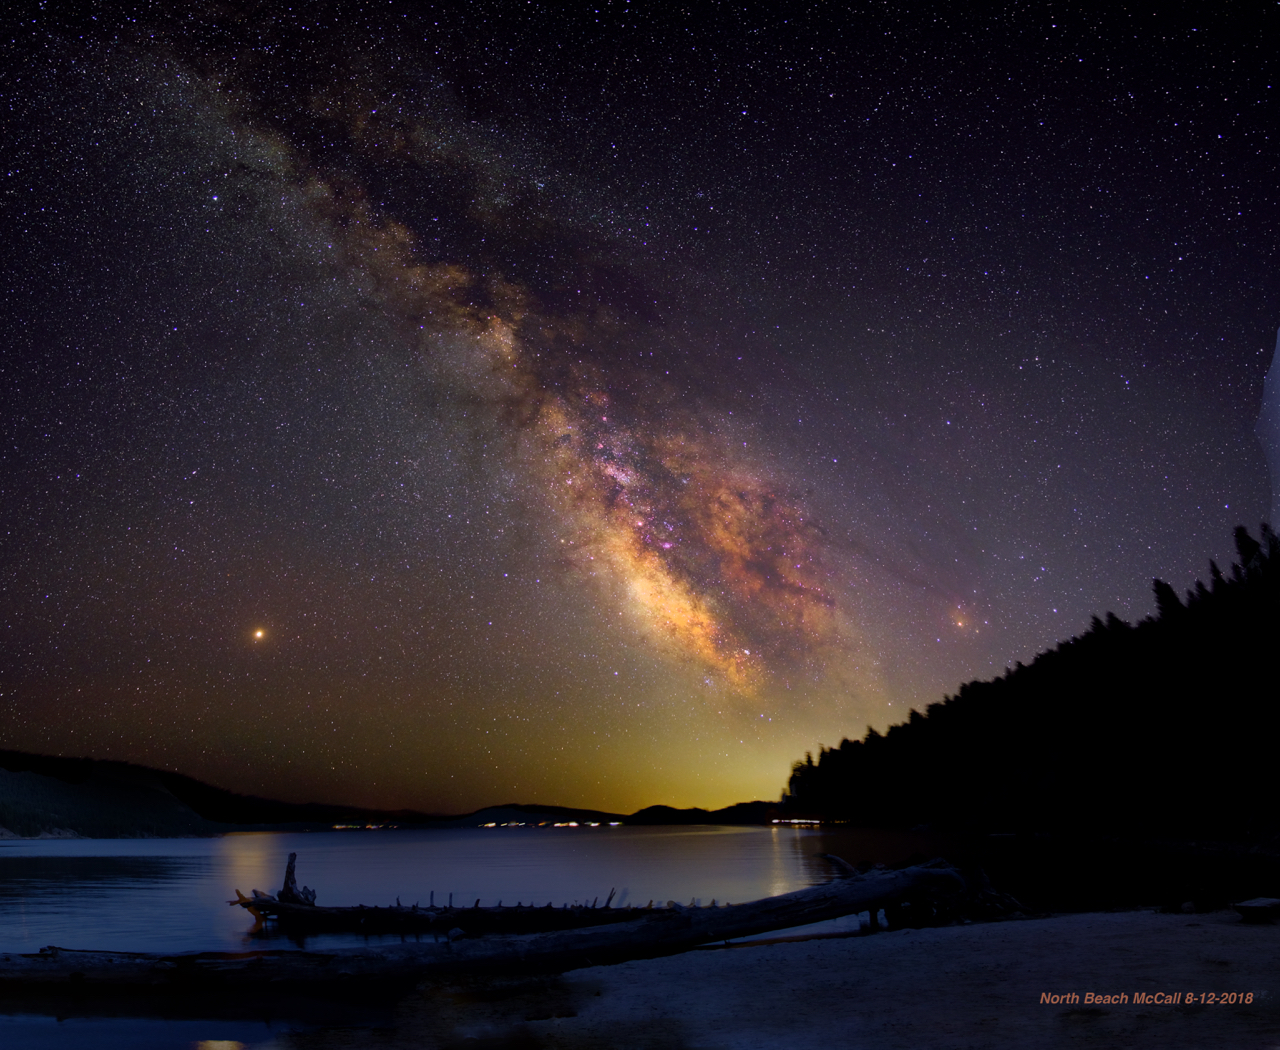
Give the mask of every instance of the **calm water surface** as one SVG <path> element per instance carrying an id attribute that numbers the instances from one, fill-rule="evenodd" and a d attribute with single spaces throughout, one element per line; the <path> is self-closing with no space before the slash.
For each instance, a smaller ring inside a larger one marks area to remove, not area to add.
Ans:
<path id="1" fill-rule="evenodd" d="M 0 951 L 36 952 L 43 946 L 127 951 L 238 950 L 263 942 L 249 939 L 252 916 L 227 904 L 237 890 L 274 892 L 280 887 L 288 853 L 298 852 L 298 882 L 318 890 L 317 903 L 331 905 L 411 903 L 462 904 L 601 902 L 615 889 L 614 905 L 699 901 L 740 902 L 787 892 L 828 879 L 828 865 L 815 855 L 822 850 L 821 835 L 801 829 L 717 827 L 596 827 L 354 831 L 311 833 L 243 833 L 208 839 L 0 841 Z M 308 938 L 307 949 L 378 942 L 357 934 Z"/>
<path id="2" fill-rule="evenodd" d="M 298 852 L 298 882 L 318 889 L 317 903 L 332 905 L 419 903 L 447 903 L 451 893 L 456 905 L 603 901 L 613 889 L 616 904 L 740 902 L 783 893 L 827 880 L 831 870 L 818 854 L 830 851 L 851 860 L 903 861 L 931 848 L 919 835 L 869 832 L 825 833 L 795 828 L 723 827 L 587 828 L 577 827 L 235 834 L 213 839 L 0 841 L 0 951 L 33 952 L 44 946 L 131 951 L 234 950 L 256 947 L 289 948 L 292 942 L 251 937 L 252 916 L 227 904 L 235 889 L 274 892 L 280 887 L 288 853 Z M 277 1050 L 289 1031 L 337 1024 L 344 1029 L 387 1026 L 388 1018 L 321 1018 L 314 1005 L 293 1010 L 267 1002 L 272 1016 L 142 1016 L 125 1002 L 106 1017 L 97 1009 L 0 998 L 0 1046 L 5 1050 L 57 1050 L 92 1046 L 96 1050 Z M 357 935 L 308 937 L 307 949 L 380 943 Z M 857 927 L 857 916 L 820 925 Z"/>

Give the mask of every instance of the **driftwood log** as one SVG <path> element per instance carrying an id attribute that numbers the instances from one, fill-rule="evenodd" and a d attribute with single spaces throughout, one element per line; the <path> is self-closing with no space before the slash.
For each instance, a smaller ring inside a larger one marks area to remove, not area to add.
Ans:
<path id="1" fill-rule="evenodd" d="M 612 890 L 600 907 L 599 898 L 587 905 L 506 906 L 480 907 L 478 901 L 472 907 L 454 907 L 452 903 L 436 906 L 433 894 L 429 904 L 377 906 L 329 907 L 315 905 L 316 891 L 296 884 L 296 853 L 289 854 L 283 888 L 273 896 L 254 889 L 250 897 L 236 889 L 237 899 L 227 903 L 241 906 L 265 923 L 270 923 L 293 935 L 342 932 L 369 934 L 443 935 L 465 935 L 538 933 L 633 921 L 648 909 L 612 908 Z"/>
<path id="2" fill-rule="evenodd" d="M 315 905 L 316 891 L 304 886 L 299 890 L 296 880 L 296 865 L 297 853 L 289 853 L 283 886 L 276 896 L 279 902 L 304 907 Z"/>
<path id="3" fill-rule="evenodd" d="M 469 937 L 456 933 L 427 942 L 325 951 L 275 950 L 240 952 L 127 953 L 72 950 L 50 947 L 36 954 L 0 954 L 0 990 L 39 986 L 75 986 L 88 990 L 226 989 L 231 990 L 318 990 L 322 985 L 349 991 L 372 985 L 411 987 L 424 978 L 472 973 L 552 973 L 583 967 L 676 954 L 704 944 L 773 931 L 880 908 L 907 900 L 936 899 L 964 891 L 964 878 L 952 867 L 936 864 L 859 875 L 843 862 L 831 857 L 840 874 L 826 884 L 752 902 L 725 906 L 685 907 L 669 902 L 667 908 L 631 911 L 629 920 L 602 926 L 534 934 Z"/>
<path id="4" fill-rule="evenodd" d="M 1233 904 L 1232 908 L 1239 913 L 1243 922 L 1251 924 L 1268 924 L 1276 922 L 1280 917 L 1280 899 L 1272 898 L 1255 898 L 1250 900 Z"/>

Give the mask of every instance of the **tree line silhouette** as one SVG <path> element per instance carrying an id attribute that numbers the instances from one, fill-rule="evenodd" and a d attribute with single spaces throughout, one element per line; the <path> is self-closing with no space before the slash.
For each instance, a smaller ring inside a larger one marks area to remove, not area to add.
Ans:
<path id="1" fill-rule="evenodd" d="M 1093 619 L 1089 630 L 990 681 L 974 681 L 882 734 L 874 730 L 795 764 L 782 804 L 788 813 L 842 820 L 864 827 L 929 827 L 960 832 L 1068 831 L 1092 834 L 1260 842 L 1280 831 L 1275 760 L 1280 713 L 1280 540 L 1266 523 L 1258 541 L 1241 525 L 1234 532 L 1238 560 L 1226 575 L 1210 561 L 1210 583 L 1196 582 L 1183 601 L 1168 582 L 1153 580 L 1157 614 L 1132 625 L 1111 614 Z"/>

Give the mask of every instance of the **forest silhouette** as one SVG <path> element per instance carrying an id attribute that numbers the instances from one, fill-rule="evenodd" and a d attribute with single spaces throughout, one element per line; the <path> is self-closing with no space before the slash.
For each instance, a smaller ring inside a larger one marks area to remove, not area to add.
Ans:
<path id="1" fill-rule="evenodd" d="M 1197 582 L 1183 600 L 1168 582 L 1153 580 L 1157 614 L 1131 625 L 1111 614 L 1093 619 L 1089 630 L 990 681 L 974 681 L 882 734 L 874 730 L 795 764 L 783 801 L 785 813 L 880 828 L 920 827 L 967 834 L 1049 833 L 1267 844 L 1280 830 L 1275 791 L 1275 751 L 1280 715 L 1277 657 L 1280 652 L 1280 538 L 1264 523 L 1259 543 L 1242 525 L 1234 531 L 1238 561 L 1225 574 L 1210 561 L 1210 583 Z"/>

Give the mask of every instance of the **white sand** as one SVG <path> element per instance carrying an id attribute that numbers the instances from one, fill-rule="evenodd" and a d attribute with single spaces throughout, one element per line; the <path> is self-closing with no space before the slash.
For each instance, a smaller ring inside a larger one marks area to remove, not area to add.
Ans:
<path id="1" fill-rule="evenodd" d="M 376 1045 L 647 1049 L 666 1048 L 822 1048 L 906 1048 L 1058 1047 L 1213 1048 L 1280 1048 L 1280 927 L 1243 925 L 1233 912 L 1183 916 L 1132 912 L 1055 917 L 686 953 L 677 957 L 576 971 L 541 988 L 500 998 L 438 989 L 404 1005 L 396 1033 L 384 1032 Z M 1178 992 L 1253 992 L 1251 1005 L 1088 1005 L 1084 993 Z M 1080 1004 L 1041 1005 L 1041 992 L 1080 994 Z"/>

